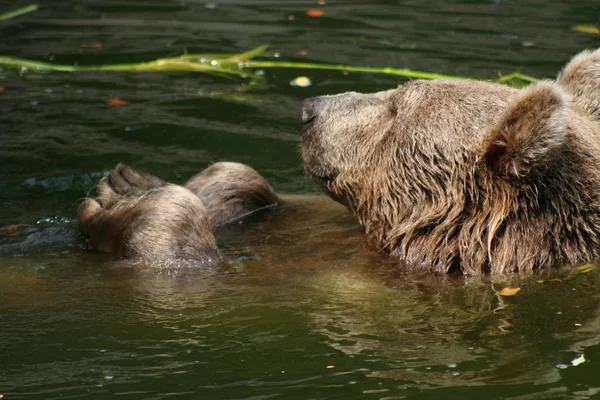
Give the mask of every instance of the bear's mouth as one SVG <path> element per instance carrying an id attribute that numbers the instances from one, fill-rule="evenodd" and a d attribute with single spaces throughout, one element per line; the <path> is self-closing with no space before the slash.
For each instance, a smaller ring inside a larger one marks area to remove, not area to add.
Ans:
<path id="1" fill-rule="evenodd" d="M 328 186 L 332 184 L 339 174 L 338 170 L 334 168 L 322 165 L 316 164 L 308 164 L 305 168 L 307 174 L 314 180 L 319 183 L 327 192 Z"/>

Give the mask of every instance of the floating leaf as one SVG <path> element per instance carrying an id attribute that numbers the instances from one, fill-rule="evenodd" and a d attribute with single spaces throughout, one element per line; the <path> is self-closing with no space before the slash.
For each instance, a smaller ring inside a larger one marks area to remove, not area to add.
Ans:
<path id="1" fill-rule="evenodd" d="M 513 296 L 520 292 L 521 290 L 521 288 L 511 288 L 507 287 L 505 288 L 504 288 L 498 293 L 502 296 Z"/>
<path id="2" fill-rule="evenodd" d="M 536 280 L 537 283 L 554 282 L 563 282 L 563 280 L 559 278 L 550 278 L 552 279 L 544 280 Z"/>
<path id="3" fill-rule="evenodd" d="M 128 104 L 128 102 L 121 99 L 117 97 L 116 97 L 106 100 L 106 103 L 111 106 L 124 106 Z"/>
<path id="4" fill-rule="evenodd" d="M 100 43 L 84 43 L 86 42 L 80 44 L 81 49 L 82 48 L 91 48 L 100 49 L 104 46 Z"/>
<path id="5" fill-rule="evenodd" d="M 324 15 L 325 13 L 325 11 L 321 9 L 310 9 L 306 11 L 306 15 L 307 15 L 311 17 L 320 17 Z"/>
<path id="6" fill-rule="evenodd" d="M 332 369 L 336 367 L 333 365 L 327 365 L 326 368 L 328 369 Z"/>
<path id="7" fill-rule="evenodd" d="M 596 265 L 592 264 L 586 264 L 582 266 L 581 266 L 576 269 L 576 273 L 587 273 L 592 271 L 596 269 Z"/>
<path id="8" fill-rule="evenodd" d="M 586 361 L 584 355 L 582 354 L 572 360 L 571 363 L 572 366 L 577 366 L 585 362 Z"/>
<path id="9" fill-rule="evenodd" d="M 572 31 L 587 33 L 594 34 L 600 34 L 600 30 L 598 27 L 591 25 L 576 25 L 571 28 Z"/>
<path id="10" fill-rule="evenodd" d="M 294 79 L 295 80 L 290 81 L 290 84 L 293 86 L 303 87 L 307 87 L 311 85 L 312 83 L 310 79 L 308 77 L 304 76 L 300 76 Z"/>

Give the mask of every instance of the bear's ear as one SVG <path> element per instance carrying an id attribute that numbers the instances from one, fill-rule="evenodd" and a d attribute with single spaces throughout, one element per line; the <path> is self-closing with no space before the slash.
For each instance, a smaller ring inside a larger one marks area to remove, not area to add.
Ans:
<path id="1" fill-rule="evenodd" d="M 487 135 L 483 143 L 483 160 L 488 168 L 494 173 L 502 175 L 524 175 L 538 166 L 546 164 L 551 160 L 552 154 L 564 144 L 567 138 L 568 120 L 567 105 L 568 101 L 566 97 L 557 86 L 549 82 L 541 82 L 525 89 L 514 99 L 495 125 Z"/>

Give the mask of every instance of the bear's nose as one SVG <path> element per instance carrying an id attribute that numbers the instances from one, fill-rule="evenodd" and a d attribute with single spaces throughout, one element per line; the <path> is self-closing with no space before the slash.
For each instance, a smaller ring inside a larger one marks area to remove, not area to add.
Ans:
<path id="1" fill-rule="evenodd" d="M 317 97 L 312 97 L 314 98 L 309 98 L 304 100 L 302 105 L 302 109 L 301 120 L 304 125 L 307 125 L 315 121 L 319 113 L 323 103 L 321 99 Z"/>

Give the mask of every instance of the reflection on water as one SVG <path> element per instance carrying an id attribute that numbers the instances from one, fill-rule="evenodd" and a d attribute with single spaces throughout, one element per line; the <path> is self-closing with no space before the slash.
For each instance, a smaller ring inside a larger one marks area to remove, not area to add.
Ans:
<path id="1" fill-rule="evenodd" d="M 507 282 L 449 280 L 445 277 L 403 273 L 386 257 L 369 248 L 356 225 L 343 208 L 321 196 L 287 196 L 280 211 L 221 233 L 226 262 L 216 271 L 145 269 L 109 259 L 106 255 L 71 249 L 58 257 L 45 253 L 46 242 L 40 242 L 42 258 L 30 255 L 5 257 L 0 274 L 0 310 L 4 325 L 0 333 L 3 391 L 17 396 L 108 395 L 119 394 L 139 398 L 205 393 L 220 398 L 263 396 L 301 397 L 311 394 L 374 397 L 420 395 L 436 397 L 442 390 L 460 387 L 475 398 L 487 391 L 490 384 L 508 388 L 517 385 L 519 393 L 553 390 L 576 368 L 578 381 L 588 379 L 586 390 L 594 391 L 593 362 L 600 345 L 600 296 L 593 291 L 600 283 L 600 273 L 572 274 L 565 270 L 556 282 L 546 276 L 513 278 Z M 522 288 L 521 295 L 504 299 L 496 292 L 508 284 Z M 569 363 L 583 353 L 589 361 L 575 368 Z M 63 230 L 73 230 L 72 222 L 62 220 Z M 311 219 L 311 227 L 291 222 Z M 41 229 L 39 235 L 52 233 Z"/>
<path id="2" fill-rule="evenodd" d="M 114 73 L 42 74 L 31 71 L 0 71 L 0 166 L 0 391 L 7 399 L 104 398 L 158 399 L 175 397 L 233 399 L 394 398 L 594 398 L 600 394 L 596 365 L 600 359 L 600 272 L 570 274 L 567 270 L 546 276 L 471 281 L 419 274 L 389 260 L 368 245 L 354 219 L 345 210 L 320 194 L 304 177 L 298 154 L 300 100 L 305 97 L 352 90 L 376 92 L 403 83 L 394 77 L 321 71 L 272 70 L 264 70 L 265 84 L 190 73 Z M 42 1 L 38 12 L 0 23 L 0 54 L 67 63 L 93 64 L 142 61 L 182 52 L 239 52 L 269 42 L 271 59 L 410 68 L 450 74 L 491 78 L 517 69 L 534 76 L 552 76 L 575 52 L 598 45 L 597 36 L 571 32 L 571 25 L 597 23 L 598 4 L 587 1 L 368 1 L 287 1 L 73 1 Z M 105 172 L 121 161 L 180 184 L 215 160 L 246 162 L 266 177 L 279 193 L 291 193 L 280 209 L 218 233 L 226 261 L 216 270 L 144 270 L 87 250 L 74 221 L 77 204 Z M 306 74 L 314 84 L 308 88 L 290 87 L 289 81 Z M 519 295 L 503 298 L 496 293 L 505 286 L 521 287 Z M 105 101 L 116 96 L 128 102 L 126 107 L 109 107 Z M 306 16 L 306 10 L 319 7 L 326 12 L 320 19 Z M 102 43 L 102 49 L 80 47 L 82 43 Z M 2 11 L 21 4 L 0 4 Z"/>

